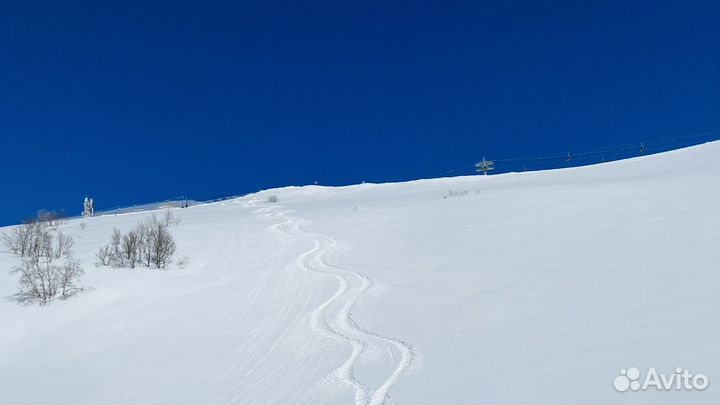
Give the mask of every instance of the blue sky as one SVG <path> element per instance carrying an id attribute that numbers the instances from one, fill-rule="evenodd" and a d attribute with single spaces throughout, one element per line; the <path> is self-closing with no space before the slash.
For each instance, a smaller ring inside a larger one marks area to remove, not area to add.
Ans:
<path id="1" fill-rule="evenodd" d="M 580 150 L 699 133 L 720 127 L 720 1 L 630 1 L 562 2 L 544 1 L 439 1 L 290 2 L 265 0 L 222 2 L 4 2 L 0 11 L 0 121 L 2 186 L 0 224 L 15 223 L 43 207 L 78 214 L 84 195 L 94 196 L 98 209 L 160 200 L 180 195 L 206 200 L 275 186 L 394 181 L 437 176 L 482 158 L 526 156 L 568 150 Z"/>

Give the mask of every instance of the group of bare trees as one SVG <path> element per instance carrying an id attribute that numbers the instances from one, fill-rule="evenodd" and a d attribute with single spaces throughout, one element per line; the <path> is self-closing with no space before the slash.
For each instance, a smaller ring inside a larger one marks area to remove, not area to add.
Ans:
<path id="1" fill-rule="evenodd" d="M 180 221 L 170 211 L 166 211 L 165 215 L 159 218 L 153 214 L 148 220 L 137 224 L 135 228 L 123 234 L 117 229 L 113 230 L 110 243 L 103 246 L 96 253 L 96 265 L 123 268 L 134 268 L 139 265 L 146 267 L 164 268 L 172 261 L 172 257 L 176 250 L 176 245 L 173 237 L 169 230 L 170 226 L 177 225 Z"/>
<path id="2" fill-rule="evenodd" d="M 16 273 L 20 273 L 20 289 L 19 296 L 21 300 L 28 301 L 36 300 L 45 303 L 59 295 L 65 297 L 72 295 L 81 290 L 78 284 L 83 271 L 72 255 L 73 239 L 56 230 L 60 222 L 60 217 L 54 213 L 41 210 L 36 217 L 14 228 L 9 232 L 2 235 L 3 244 L 13 253 L 18 255 L 22 260 L 21 264 L 12 270 Z"/>
<path id="3" fill-rule="evenodd" d="M 68 253 L 73 248 L 73 240 L 60 232 L 53 233 L 62 222 L 61 216 L 57 212 L 41 210 L 36 217 L 24 220 L 22 225 L 13 228 L 7 233 L 2 233 L 2 239 L 4 244 L 12 253 L 17 254 L 22 257 L 33 256 L 48 256 L 53 255 L 57 258 Z"/>
<path id="4" fill-rule="evenodd" d="M 72 238 L 65 235 L 60 231 L 54 232 L 52 228 L 41 222 L 34 222 L 21 225 L 14 228 L 8 233 L 3 234 L 2 238 L 5 245 L 11 252 L 18 255 L 23 258 L 30 257 L 49 257 L 58 259 L 71 253 L 74 242 Z"/>

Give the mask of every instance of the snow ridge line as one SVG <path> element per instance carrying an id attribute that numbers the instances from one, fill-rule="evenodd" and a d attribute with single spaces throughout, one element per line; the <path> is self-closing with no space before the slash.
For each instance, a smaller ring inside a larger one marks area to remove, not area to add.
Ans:
<path id="1" fill-rule="evenodd" d="M 351 271 L 333 264 L 329 261 L 328 256 L 338 246 L 338 242 L 331 237 L 308 231 L 301 226 L 305 221 L 301 218 L 289 216 L 289 211 L 278 211 L 266 208 L 259 211 L 266 215 L 287 219 L 290 230 L 284 232 L 295 237 L 309 237 L 313 242 L 314 247 L 296 258 L 297 266 L 308 271 L 330 275 L 338 281 L 339 286 L 336 292 L 312 311 L 310 315 L 310 326 L 319 334 L 342 341 L 350 345 L 352 349 L 349 358 L 333 372 L 331 377 L 338 383 L 350 386 L 354 391 L 354 401 L 356 405 L 382 405 L 389 397 L 389 393 L 402 375 L 411 368 L 417 355 L 413 346 L 399 339 L 385 336 L 367 329 L 352 317 L 352 310 L 359 298 L 365 294 L 373 285 L 372 279 L 358 272 Z M 354 367 L 365 350 L 372 341 L 378 341 L 387 347 L 392 362 L 395 363 L 392 347 L 401 355 L 399 361 L 387 379 L 374 391 L 355 377 Z M 335 315 L 329 314 L 329 308 L 336 303 L 343 304 Z"/>

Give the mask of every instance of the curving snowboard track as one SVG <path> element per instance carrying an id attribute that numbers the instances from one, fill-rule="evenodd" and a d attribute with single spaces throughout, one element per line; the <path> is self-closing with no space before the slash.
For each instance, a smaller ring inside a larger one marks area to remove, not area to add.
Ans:
<path id="1" fill-rule="evenodd" d="M 389 397 L 390 391 L 404 373 L 410 369 L 417 356 L 413 346 L 399 339 L 385 336 L 365 328 L 353 317 L 352 312 L 356 303 L 373 285 L 372 279 L 360 273 L 343 268 L 332 263 L 329 257 L 338 246 L 338 242 L 330 236 L 310 232 L 303 227 L 305 220 L 291 215 L 291 211 L 281 209 L 281 206 L 275 205 L 271 208 L 267 207 L 256 210 L 259 214 L 272 217 L 283 221 L 271 226 L 293 237 L 312 241 L 313 247 L 296 258 L 295 263 L 301 269 L 330 276 L 338 282 L 338 288 L 334 294 L 310 312 L 310 325 L 315 333 L 347 344 L 351 349 L 350 355 L 329 377 L 332 382 L 351 387 L 354 392 L 354 401 L 356 405 L 373 405 L 384 404 Z M 392 366 L 384 380 L 374 388 L 356 378 L 355 370 L 364 352 L 371 346 L 389 353 Z M 261 200 L 255 200 L 250 203 L 256 206 Z"/>

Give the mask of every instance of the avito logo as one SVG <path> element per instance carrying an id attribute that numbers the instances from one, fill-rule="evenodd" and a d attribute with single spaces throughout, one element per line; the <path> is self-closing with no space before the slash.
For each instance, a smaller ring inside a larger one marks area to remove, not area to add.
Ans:
<path id="1" fill-rule="evenodd" d="M 654 368 L 649 368 L 642 379 L 640 370 L 636 367 L 620 370 L 620 375 L 614 378 L 613 385 L 618 392 L 645 390 L 652 388 L 662 391 L 665 390 L 704 390 L 709 384 L 709 379 L 706 374 L 698 373 L 693 374 L 689 370 L 678 367 L 673 372 L 668 374 L 660 373 Z"/>

